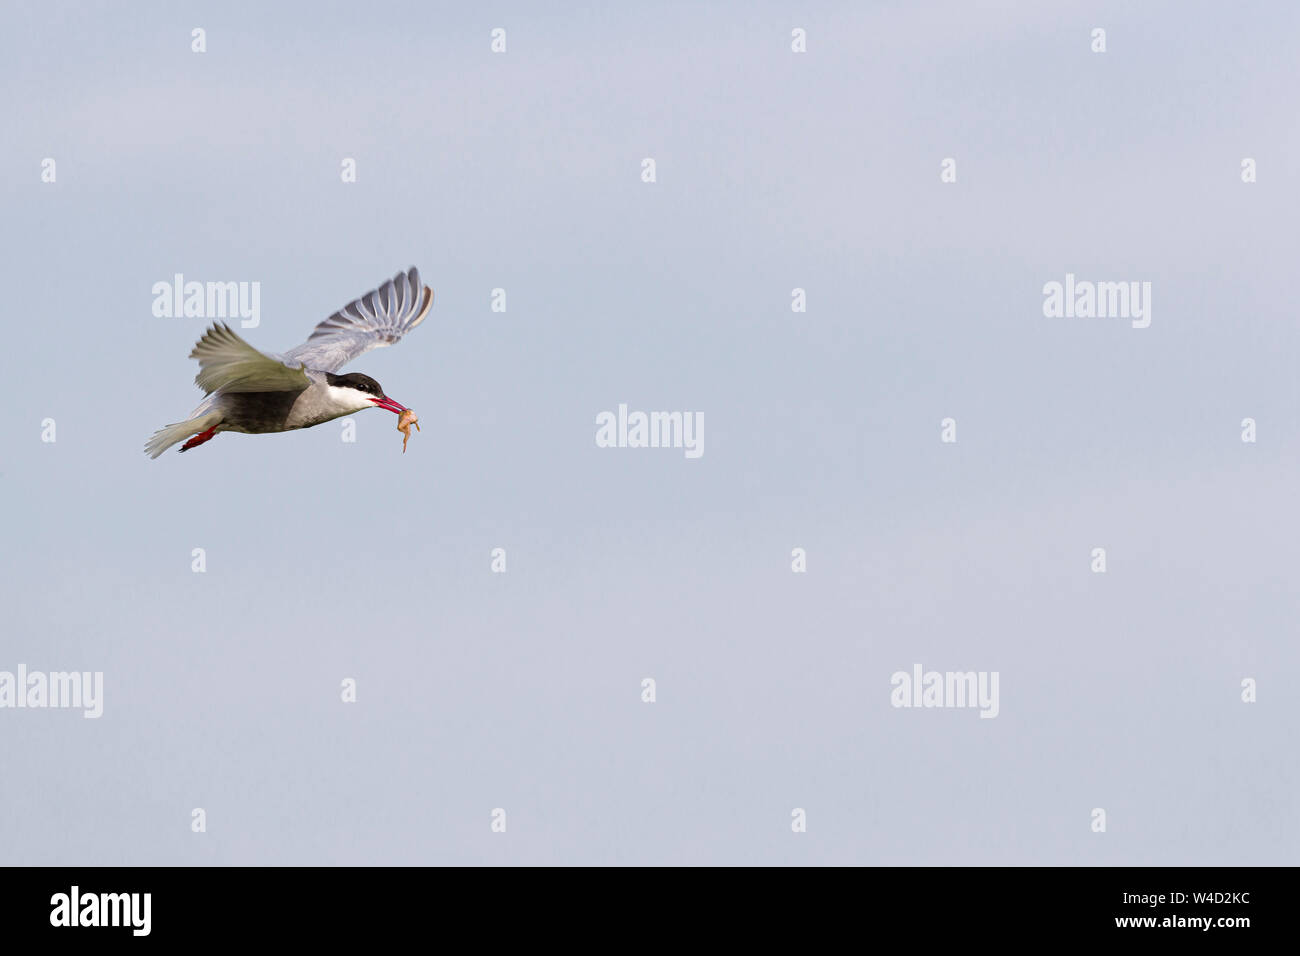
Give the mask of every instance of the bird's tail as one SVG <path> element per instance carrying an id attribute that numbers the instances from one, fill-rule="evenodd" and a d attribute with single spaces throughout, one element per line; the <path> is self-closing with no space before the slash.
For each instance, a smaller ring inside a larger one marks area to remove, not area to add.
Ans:
<path id="1" fill-rule="evenodd" d="M 220 411 L 211 411 L 185 421 L 168 425 L 158 430 L 145 445 L 144 451 L 152 458 L 156 459 L 168 448 L 184 439 L 212 428 L 222 420 L 223 416 Z"/>

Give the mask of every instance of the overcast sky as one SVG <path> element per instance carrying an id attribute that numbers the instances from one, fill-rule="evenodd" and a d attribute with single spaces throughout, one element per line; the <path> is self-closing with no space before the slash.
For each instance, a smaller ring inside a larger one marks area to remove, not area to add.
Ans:
<path id="1" fill-rule="evenodd" d="M 7 314 L 0 467 L 5 519 L 0 670 L 103 672 L 103 714 L 0 707 L 0 862 L 28 864 L 1296 864 L 1297 588 L 1297 241 L 1296 6 L 1276 2 L 665 4 L 9 4 L 0 13 L 0 182 Z M 140 450 L 154 428 L 184 419 L 201 398 L 188 352 L 210 319 L 153 315 L 155 282 L 260 282 L 261 325 L 240 331 L 257 348 L 286 351 L 331 312 L 412 264 L 437 292 L 430 318 L 399 345 L 353 363 L 422 417 L 404 456 L 393 416 L 377 410 L 296 433 L 220 436 L 192 452 L 149 461 Z M 596 447 L 596 416 L 619 407 L 703 414 L 704 451 Z M 891 675 L 913 669 L 999 674 L 999 712 L 891 707 Z M 1151 283 L 1151 322 L 1044 316 L 1044 284 L 1076 280 Z"/>

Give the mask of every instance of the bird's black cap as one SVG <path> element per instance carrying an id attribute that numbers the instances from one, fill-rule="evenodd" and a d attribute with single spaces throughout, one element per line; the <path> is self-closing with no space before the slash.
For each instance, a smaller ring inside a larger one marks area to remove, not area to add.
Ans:
<path id="1" fill-rule="evenodd" d="M 327 381 L 329 385 L 337 387 L 349 387 L 380 398 L 384 397 L 384 391 L 378 382 L 369 376 L 359 373 L 349 373 L 341 375 L 326 373 Z"/>

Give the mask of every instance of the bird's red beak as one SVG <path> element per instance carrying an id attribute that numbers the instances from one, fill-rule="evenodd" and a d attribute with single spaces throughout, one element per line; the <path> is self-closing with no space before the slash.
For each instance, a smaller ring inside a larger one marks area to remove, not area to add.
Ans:
<path id="1" fill-rule="evenodd" d="M 377 406 L 393 412 L 399 414 L 407 409 L 399 403 L 385 396 L 381 398 L 371 398 L 371 401 Z"/>

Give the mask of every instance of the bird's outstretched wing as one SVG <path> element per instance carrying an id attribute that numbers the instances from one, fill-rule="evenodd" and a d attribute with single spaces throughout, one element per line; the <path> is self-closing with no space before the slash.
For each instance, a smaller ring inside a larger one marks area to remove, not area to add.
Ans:
<path id="1" fill-rule="evenodd" d="M 209 394 L 219 389 L 228 392 L 257 392 L 302 390 L 312 384 L 301 363 L 265 353 L 253 348 L 222 322 L 209 328 L 194 347 L 190 357 L 199 361 L 200 370 L 195 379 L 197 385 Z"/>
<path id="2" fill-rule="evenodd" d="M 433 302 L 433 290 L 422 283 L 416 268 L 411 268 L 341 309 L 319 324 L 305 343 L 285 353 L 285 359 L 301 363 L 314 370 L 333 372 L 369 350 L 394 344 L 424 320 Z"/>

